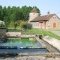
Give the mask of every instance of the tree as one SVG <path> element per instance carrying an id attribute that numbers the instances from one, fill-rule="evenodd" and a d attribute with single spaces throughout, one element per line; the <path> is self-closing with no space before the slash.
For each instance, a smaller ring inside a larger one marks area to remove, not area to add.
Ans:
<path id="1" fill-rule="evenodd" d="M 24 17 L 24 19 L 22 20 L 27 21 L 28 20 L 30 11 L 32 10 L 32 7 L 23 6 L 21 9 L 23 13 Z"/>
<path id="2" fill-rule="evenodd" d="M 16 31 L 17 26 L 17 22 L 15 20 L 14 27 Z"/>
<path id="3" fill-rule="evenodd" d="M 28 6 L 30 7 L 24 6 L 23 5 L 21 9 L 24 15 L 24 21 L 27 21 L 29 17 L 29 14 L 33 8 L 36 8 L 39 14 L 40 12 L 40 11 L 36 6 L 32 7 Z"/>
<path id="4" fill-rule="evenodd" d="M 1 5 L 0 8 L 0 20 L 3 20 L 3 10 Z"/>
<path id="5" fill-rule="evenodd" d="M 34 7 L 28 6 L 30 7 L 24 6 L 20 7 L 22 8 L 18 7 L 12 6 L 14 7 L 7 6 L 9 7 L 3 6 L 5 7 L 0 6 L 0 20 L 4 21 L 7 27 L 8 27 L 11 21 L 15 23 L 16 22 L 21 20 L 22 22 L 22 20 L 26 22 L 26 20 L 27 22 L 29 18 L 29 14 L 30 12 Z M 36 8 L 39 13 L 39 10 L 36 6 L 35 8 Z M 14 25 L 15 25 L 15 24 L 14 23 Z M 11 26 L 12 26 L 12 25 L 11 24 Z"/>
<path id="6" fill-rule="evenodd" d="M 16 19 L 16 12 L 12 13 L 10 17 L 10 21 L 14 21 L 15 23 Z"/>
<path id="7" fill-rule="evenodd" d="M 12 21 L 9 23 L 9 27 L 15 28 L 14 25 L 15 24 L 14 21 Z"/>
<path id="8" fill-rule="evenodd" d="M 23 20 L 24 16 L 22 12 L 21 11 L 17 11 L 16 14 L 16 20 Z"/>

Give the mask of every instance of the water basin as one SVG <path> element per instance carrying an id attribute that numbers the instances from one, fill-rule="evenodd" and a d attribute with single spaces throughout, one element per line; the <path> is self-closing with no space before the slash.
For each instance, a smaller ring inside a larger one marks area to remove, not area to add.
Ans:
<path id="1" fill-rule="evenodd" d="M 49 51 L 45 48 L 36 48 L 38 49 L 34 48 L 30 49 L 32 48 L 25 49 L 27 48 L 23 49 L 0 49 L 0 54 L 6 54 L 4 53 L 9 54 L 7 53 L 11 54 L 15 54 L 18 53 L 16 54 L 21 53 L 47 53 Z"/>

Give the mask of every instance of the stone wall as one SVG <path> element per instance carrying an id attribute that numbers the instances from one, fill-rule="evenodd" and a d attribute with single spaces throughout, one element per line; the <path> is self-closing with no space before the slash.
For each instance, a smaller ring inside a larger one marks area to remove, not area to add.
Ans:
<path id="1" fill-rule="evenodd" d="M 25 55 L 19 55 L 15 57 L 3 57 L 5 58 L 0 57 L 0 60 L 60 60 L 60 56 L 55 56 L 55 57 L 51 55 L 52 56 L 44 55 L 27 55 L 29 56 Z"/>
<path id="2" fill-rule="evenodd" d="M 21 32 L 7 32 L 6 35 L 9 36 L 19 36 L 20 37 L 21 36 Z"/>

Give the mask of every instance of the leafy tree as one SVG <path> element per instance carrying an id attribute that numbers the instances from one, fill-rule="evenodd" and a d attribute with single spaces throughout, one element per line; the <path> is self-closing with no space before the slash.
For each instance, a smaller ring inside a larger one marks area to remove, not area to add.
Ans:
<path id="1" fill-rule="evenodd" d="M 15 18 L 16 20 L 20 20 L 24 19 L 24 15 L 23 15 L 22 11 L 17 10 L 15 13 Z"/>
<path id="2" fill-rule="evenodd" d="M 3 19 L 5 22 L 5 17 L 7 16 L 7 10 L 6 5 L 3 9 L 3 17 L 4 19 Z"/>
<path id="3" fill-rule="evenodd" d="M 14 23 L 15 25 L 14 21 L 12 21 L 9 23 L 9 27 L 13 28 L 14 28 Z M 11 27 L 11 26 L 12 26 L 13 27 Z"/>
<path id="4" fill-rule="evenodd" d="M 11 14 L 10 19 L 10 20 L 15 22 L 16 20 L 16 12 L 15 12 Z"/>
<path id="5" fill-rule="evenodd" d="M 0 8 L 0 20 L 3 20 L 3 10 L 1 5 Z"/>
<path id="6" fill-rule="evenodd" d="M 3 6 L 5 7 L 0 6 L 0 20 L 3 20 L 5 23 L 7 28 L 9 25 L 9 24 L 13 23 L 10 21 L 13 21 L 15 23 L 15 22 L 19 23 L 18 26 L 19 24 L 20 26 L 20 22 L 17 21 L 26 21 L 24 22 L 28 21 L 30 11 L 34 8 L 34 7 L 28 6 L 30 7 L 24 6 L 20 7 L 22 8 L 18 7 L 12 6 L 14 7 L 7 6 L 9 7 Z M 36 8 L 38 12 L 40 12 L 38 8 L 35 6 L 35 9 Z M 16 24 L 14 24 L 14 25 L 15 25 Z"/>
<path id="7" fill-rule="evenodd" d="M 27 23 L 25 21 L 20 21 L 20 27 L 23 28 L 23 24 L 24 25 Z"/>
<path id="8" fill-rule="evenodd" d="M 6 17 L 8 16 L 4 17 L 5 26 L 8 27 L 10 22 L 8 21 L 8 17 Z"/>
<path id="9" fill-rule="evenodd" d="M 21 9 L 24 15 L 24 21 L 27 21 L 29 17 L 29 14 L 33 8 L 36 8 L 39 14 L 40 12 L 40 11 L 36 6 L 32 7 L 28 6 L 30 7 L 24 6 L 23 5 Z"/>
<path id="10" fill-rule="evenodd" d="M 23 6 L 21 9 L 23 13 L 24 17 L 24 21 L 27 21 L 29 17 L 29 14 L 32 9 L 32 7 Z"/>
<path id="11" fill-rule="evenodd" d="M 14 27 L 16 31 L 17 26 L 17 22 L 15 20 Z"/>

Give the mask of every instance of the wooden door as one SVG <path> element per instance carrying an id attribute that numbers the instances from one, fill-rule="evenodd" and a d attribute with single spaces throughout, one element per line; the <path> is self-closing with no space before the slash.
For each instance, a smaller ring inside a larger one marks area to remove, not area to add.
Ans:
<path id="1" fill-rule="evenodd" d="M 53 28 L 57 27 L 56 26 L 56 23 L 53 23 Z"/>

